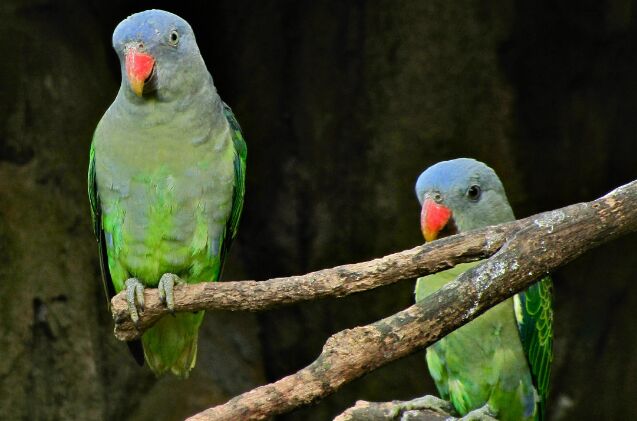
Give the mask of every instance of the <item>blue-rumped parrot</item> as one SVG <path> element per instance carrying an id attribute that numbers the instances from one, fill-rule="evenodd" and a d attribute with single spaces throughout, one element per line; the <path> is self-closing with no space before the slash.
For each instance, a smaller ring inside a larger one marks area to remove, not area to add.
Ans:
<path id="1" fill-rule="evenodd" d="M 108 296 L 125 289 L 131 317 L 136 322 L 139 311 L 143 311 L 143 287 L 158 287 L 161 300 L 172 310 L 174 306 L 173 287 L 177 277 L 189 283 L 217 280 L 237 228 L 243 205 L 246 147 L 240 128 L 231 110 L 220 98 L 198 49 L 193 31 L 187 22 L 174 14 L 158 10 L 147 10 L 133 15 L 122 21 L 114 31 L 112 42 L 120 61 L 122 78 L 117 96 L 98 124 L 91 144 L 88 186 L 94 229 L 98 242 L 103 279 Z M 163 318 L 142 335 L 143 355 L 150 368 L 158 375 L 168 371 L 185 378 L 196 363 L 198 332 L 204 312 L 194 313 L 180 313 Z M 143 362 L 138 344 L 131 348 L 139 362 Z"/>
<path id="2" fill-rule="evenodd" d="M 544 420 L 552 357 L 552 280 L 547 276 L 528 289 L 499 304 L 464 326 L 451 333 L 427 349 L 426 357 L 429 370 L 442 398 L 450 401 L 462 416 L 470 412 L 490 414 L 501 420 Z M 428 242 L 444 236 L 514 220 L 514 214 L 509 204 L 501 181 L 490 167 L 474 159 L 460 158 L 435 164 L 424 171 L 418 178 L 415 190 L 421 206 L 421 231 Z M 415 292 L 417 301 L 421 300 L 478 263 L 458 265 L 452 269 L 418 279 Z"/>

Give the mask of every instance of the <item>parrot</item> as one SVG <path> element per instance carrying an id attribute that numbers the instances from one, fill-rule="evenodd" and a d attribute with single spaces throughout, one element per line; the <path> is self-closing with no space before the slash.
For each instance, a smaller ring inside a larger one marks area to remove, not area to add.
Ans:
<path id="1" fill-rule="evenodd" d="M 524 291 L 490 309 L 480 316 L 441 339 L 426 349 L 427 365 L 441 398 L 451 402 L 456 411 L 468 419 L 531 420 L 544 420 L 553 352 L 552 279 L 548 274 Z M 482 162 L 467 157 L 440 162 L 426 169 L 417 179 L 415 190 L 421 206 L 420 224 L 426 243 L 447 236 L 509 221 L 515 219 L 503 186 L 495 171 Z M 416 302 L 421 300 L 480 262 L 472 262 L 458 265 L 445 271 L 419 278 L 415 290 Z"/>
<path id="2" fill-rule="evenodd" d="M 221 100 L 197 45 L 191 26 L 179 16 L 162 10 L 147 10 L 129 16 L 118 24 L 112 36 L 112 45 L 119 58 L 122 78 L 116 97 L 97 125 L 91 142 L 88 175 L 88 192 L 94 232 L 96 236 L 103 283 L 108 299 L 124 289 L 131 319 L 137 324 L 144 307 L 143 291 L 147 287 L 157 288 L 161 302 L 173 313 L 174 309 L 174 287 L 177 282 L 194 283 L 218 280 L 230 246 L 236 235 L 244 201 L 247 147 L 240 127 L 230 108 Z M 140 366 L 145 361 L 157 377 L 167 372 L 186 379 L 196 362 L 198 335 L 204 311 L 166 316 L 142 334 L 141 342 L 129 342 L 130 349 Z"/>

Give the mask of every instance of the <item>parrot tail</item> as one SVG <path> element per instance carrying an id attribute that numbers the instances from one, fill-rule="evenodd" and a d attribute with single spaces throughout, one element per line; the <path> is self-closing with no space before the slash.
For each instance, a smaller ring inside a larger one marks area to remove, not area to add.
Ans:
<path id="1" fill-rule="evenodd" d="M 195 366 L 197 353 L 198 333 L 205 311 L 193 313 L 181 313 L 164 317 L 142 335 L 142 340 L 145 359 L 151 369 L 158 377 L 169 370 L 174 374 L 183 378 L 187 378 L 191 369 Z"/>

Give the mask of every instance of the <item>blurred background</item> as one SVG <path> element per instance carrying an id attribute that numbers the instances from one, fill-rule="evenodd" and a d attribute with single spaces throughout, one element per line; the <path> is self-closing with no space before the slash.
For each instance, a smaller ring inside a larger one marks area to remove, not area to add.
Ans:
<path id="1" fill-rule="evenodd" d="M 470 155 L 495 168 L 519 217 L 595 198 L 637 177 L 637 2 L 626 0 L 583 1 L 505 0 L 430 0 L 376 1 L 220 0 L 205 2 L 61 0 L 2 0 L 0 7 L 0 383 L 0 419 L 177 420 L 259 385 L 292 373 L 313 361 L 330 334 L 392 314 L 412 304 L 413 281 L 342 299 L 322 300 L 257 314 L 210 312 L 200 335 L 199 363 L 187 382 L 168 377 L 157 380 L 146 368 L 139 368 L 112 334 L 113 325 L 100 286 L 96 245 L 91 229 L 85 179 L 92 131 L 119 89 L 119 65 L 110 44 L 113 27 L 131 13 L 154 7 L 173 11 L 189 21 L 220 93 L 242 124 L 249 151 L 246 201 L 239 235 L 226 270 L 226 279 L 264 279 L 295 274 L 376 257 L 422 244 L 413 185 L 422 170 L 439 160 Z M 591 251 L 556 273 L 556 340 L 550 413 L 553 420 L 637 419 L 637 288 L 633 287 L 637 238 L 633 235 Z M 359 399 L 376 400 L 406 399 L 434 392 L 422 351 L 351 383 L 319 404 L 282 416 L 280 420 L 327 420 Z"/>

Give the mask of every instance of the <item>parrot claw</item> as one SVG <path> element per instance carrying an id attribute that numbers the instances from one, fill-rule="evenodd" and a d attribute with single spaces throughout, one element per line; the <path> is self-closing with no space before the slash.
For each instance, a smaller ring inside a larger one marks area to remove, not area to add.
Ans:
<path id="1" fill-rule="evenodd" d="M 428 395 L 416 398 L 412 400 L 398 403 L 400 404 L 395 405 L 390 415 L 392 419 L 397 419 L 399 415 L 403 414 L 400 419 L 410 419 L 410 411 L 427 410 L 432 411 L 444 415 L 455 414 L 455 411 L 451 403 L 447 401 L 431 395 Z"/>
<path id="2" fill-rule="evenodd" d="M 170 273 L 165 273 L 160 279 L 158 286 L 159 294 L 161 302 L 166 305 L 166 306 L 171 313 L 174 313 L 174 287 L 175 283 L 183 283 L 177 275 Z"/>
<path id="3" fill-rule="evenodd" d="M 131 319 L 137 328 L 138 327 L 139 321 L 139 313 L 143 313 L 144 309 L 144 285 L 136 278 L 130 278 L 125 281 L 126 293 L 126 298 Z"/>
<path id="4" fill-rule="evenodd" d="M 463 417 L 458 420 L 460 421 L 497 421 L 496 415 L 491 409 L 488 404 L 483 406 L 468 413 Z"/>

